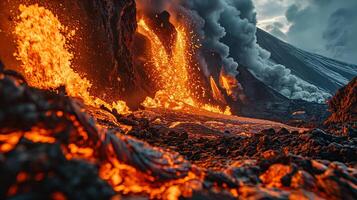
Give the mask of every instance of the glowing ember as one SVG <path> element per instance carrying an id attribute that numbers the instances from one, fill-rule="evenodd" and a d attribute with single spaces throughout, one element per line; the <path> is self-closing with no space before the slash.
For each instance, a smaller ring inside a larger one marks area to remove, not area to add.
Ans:
<path id="1" fill-rule="evenodd" d="M 21 14 L 19 15 L 15 30 L 17 38 L 18 51 L 15 55 L 23 64 L 22 66 L 26 80 L 32 86 L 43 89 L 55 89 L 65 84 L 67 92 L 70 96 L 82 98 L 87 105 L 96 106 L 104 105 L 111 109 L 115 108 L 120 113 L 127 114 L 129 110 L 125 103 L 121 101 L 116 102 L 111 105 L 97 98 L 90 95 L 89 90 L 92 85 L 89 80 L 81 76 L 71 68 L 71 62 L 73 58 L 73 54 L 69 50 L 68 39 L 74 36 L 75 32 L 67 29 L 57 18 L 51 11 L 43 7 L 36 5 L 26 6 L 20 5 Z"/>
<path id="2" fill-rule="evenodd" d="M 55 143 L 56 139 L 51 135 L 54 134 L 50 131 L 36 127 L 34 127 L 29 131 L 19 132 L 15 132 L 8 134 L 0 134 L 0 152 L 7 152 L 12 150 L 17 144 L 21 138 L 22 137 L 23 137 L 33 142 L 40 143 Z"/>
<path id="3" fill-rule="evenodd" d="M 162 107 L 177 110 L 183 109 L 185 107 L 194 107 L 217 113 L 226 114 L 231 114 L 228 107 L 224 112 L 217 106 L 206 105 L 199 103 L 191 92 L 190 89 L 189 70 L 189 60 L 191 59 L 189 53 L 189 37 L 185 30 L 184 26 L 178 25 L 176 27 L 177 34 L 172 56 L 167 53 L 164 46 L 157 35 L 150 28 L 146 23 L 144 19 L 140 19 L 138 23 L 138 32 L 145 36 L 150 40 L 152 61 L 155 68 L 156 73 L 159 77 L 159 85 L 162 89 L 157 92 L 154 99 L 149 97 L 141 104 L 148 108 L 153 108 Z"/>

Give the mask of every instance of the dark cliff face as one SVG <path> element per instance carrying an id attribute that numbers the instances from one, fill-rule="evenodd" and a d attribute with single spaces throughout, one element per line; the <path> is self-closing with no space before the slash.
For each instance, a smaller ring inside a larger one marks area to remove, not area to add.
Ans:
<path id="1" fill-rule="evenodd" d="M 121 98 L 130 102 L 131 91 L 139 90 L 140 78 L 132 65 L 132 57 L 130 51 L 133 36 L 136 30 L 136 6 L 134 0 L 88 0 L 84 1 L 80 0 L 30 0 L 26 1 L 20 0 L 14 0 L 10 1 L 0 1 L 0 42 L 5 48 L 0 53 L 0 58 L 5 62 L 6 66 L 20 66 L 13 56 L 16 49 L 15 39 L 12 33 L 14 29 L 16 16 L 19 14 L 18 8 L 20 4 L 30 5 L 36 3 L 47 8 L 57 15 L 60 21 L 71 30 L 76 30 L 76 37 L 69 42 L 75 55 L 73 62 L 73 67 L 78 71 L 84 74 L 93 82 L 94 86 L 93 92 L 109 100 L 113 100 Z"/>

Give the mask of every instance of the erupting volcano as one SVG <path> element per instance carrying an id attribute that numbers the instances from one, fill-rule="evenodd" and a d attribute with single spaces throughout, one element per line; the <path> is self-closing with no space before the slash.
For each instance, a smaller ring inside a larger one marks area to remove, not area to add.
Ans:
<path id="1" fill-rule="evenodd" d="M 0 199 L 166 199 L 170 200 L 185 199 L 357 199 L 356 79 L 340 90 L 328 105 L 321 103 L 328 94 L 321 88 L 301 79 L 285 66 L 276 64 L 257 43 L 253 3 L 249 0 L 190 1 L 110 0 L 57 0 L 51 1 L 16 0 L 0 2 Z M 356 66 L 348 65 L 353 74 Z"/>

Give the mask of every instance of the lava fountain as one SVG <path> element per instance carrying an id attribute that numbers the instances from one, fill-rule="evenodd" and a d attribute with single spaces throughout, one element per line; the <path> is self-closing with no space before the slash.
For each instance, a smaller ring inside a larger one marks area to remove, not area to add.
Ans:
<path id="1" fill-rule="evenodd" d="M 14 32 L 17 38 L 17 43 L 18 49 L 15 55 L 22 63 L 22 68 L 26 79 L 29 85 L 42 89 L 54 89 L 64 85 L 69 96 L 78 97 L 84 100 L 84 104 L 97 107 L 103 105 L 110 109 L 115 109 L 120 113 L 124 114 L 129 113 L 129 109 L 124 101 L 118 101 L 110 104 L 102 100 L 91 95 L 89 91 L 92 85 L 90 81 L 73 70 L 71 62 L 74 56 L 69 50 L 70 46 L 69 42 L 75 34 L 75 31 L 71 31 L 59 21 L 55 15 L 49 10 L 43 7 L 36 5 L 32 5 L 28 6 L 20 5 L 19 9 L 21 13 L 18 17 L 16 27 Z"/>
<path id="2" fill-rule="evenodd" d="M 184 25 L 179 24 L 175 24 L 176 33 L 176 40 L 172 47 L 172 54 L 170 55 L 166 50 L 158 35 L 152 30 L 143 18 L 140 18 L 138 24 L 138 32 L 146 37 L 150 41 L 151 47 L 150 45 L 151 58 L 154 68 L 155 75 L 159 76 L 158 83 L 160 89 L 156 94 L 154 98 L 147 97 L 147 99 L 141 104 L 148 108 L 156 108 L 161 107 L 170 109 L 179 110 L 186 108 L 193 107 L 216 113 L 231 115 L 230 108 L 228 107 L 224 110 L 220 109 L 219 106 L 215 106 L 199 102 L 191 89 L 196 87 L 200 87 L 199 83 L 190 80 L 190 61 L 193 55 L 190 52 L 196 51 L 189 48 L 199 48 L 199 45 L 190 45 L 190 34 L 188 34 Z"/>

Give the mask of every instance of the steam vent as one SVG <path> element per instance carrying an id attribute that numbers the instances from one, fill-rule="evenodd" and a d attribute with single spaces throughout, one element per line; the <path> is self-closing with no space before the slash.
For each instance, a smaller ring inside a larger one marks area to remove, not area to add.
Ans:
<path id="1" fill-rule="evenodd" d="M 78 200 L 82 199 L 139 200 L 151 199 L 174 200 L 276 199 L 281 200 L 316 199 L 357 200 L 357 65 L 341 56 L 332 58 L 295 47 L 288 37 L 295 24 L 291 21 L 283 41 L 261 25 L 261 1 L 253 0 L 21 0 L 1 0 L 0 5 L 0 199 L 19 200 Z M 299 12 L 312 6 L 306 3 L 305 7 L 297 8 Z M 357 10 L 357 3 L 345 3 L 351 6 Z M 345 41 L 349 41 L 347 34 L 341 34 Z M 274 23 L 267 18 L 263 23 Z"/>

